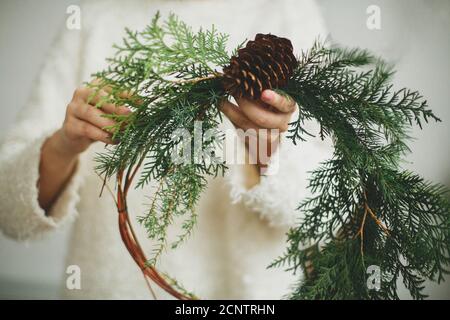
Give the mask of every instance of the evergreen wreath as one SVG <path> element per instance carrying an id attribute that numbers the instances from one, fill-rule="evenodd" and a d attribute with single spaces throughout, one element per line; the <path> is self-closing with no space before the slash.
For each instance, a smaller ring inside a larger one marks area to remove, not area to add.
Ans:
<path id="1" fill-rule="evenodd" d="M 303 201 L 298 208 L 302 217 L 288 233 L 288 246 L 284 255 L 276 259 L 270 267 L 282 267 L 291 272 L 304 274 L 287 297 L 291 299 L 397 299 L 397 281 L 400 277 L 414 299 L 423 299 L 424 280 L 442 281 L 450 263 L 450 221 L 448 191 L 444 186 L 431 183 L 414 173 L 400 168 L 402 156 L 409 151 L 407 144 L 409 128 L 431 120 L 439 121 L 418 92 L 407 89 L 395 91 L 390 81 L 394 71 L 366 50 L 334 47 L 318 41 L 307 51 L 296 57 L 290 41 L 273 35 L 258 34 L 253 41 L 241 44 L 230 56 L 226 49 L 227 36 L 214 29 L 194 31 L 173 14 L 161 23 L 159 12 L 142 32 L 136 32 L 126 29 L 126 36 L 113 57 L 108 60 L 109 68 L 92 76 L 99 80 L 89 85 L 99 90 L 108 85 L 109 93 L 96 106 L 108 103 L 128 106 L 134 111 L 128 115 L 110 115 L 117 123 L 112 134 L 120 143 L 97 155 L 97 172 L 106 180 L 114 176 L 118 184 L 114 190 L 118 213 L 120 234 L 127 249 L 146 277 L 178 299 L 196 299 L 194 295 L 188 292 L 173 278 L 157 270 L 156 263 L 167 245 L 174 249 L 191 234 L 197 219 L 195 206 L 206 187 L 206 176 L 224 175 L 226 163 L 202 161 L 189 164 L 177 164 L 172 161 L 172 153 L 180 147 L 180 141 L 171 137 L 177 129 L 184 128 L 193 133 L 195 120 L 203 121 L 202 130 L 219 131 L 218 126 L 222 119 L 219 104 L 234 95 L 257 99 L 263 89 L 271 88 L 295 100 L 299 108 L 298 118 L 289 125 L 288 136 L 293 142 L 315 138 L 314 134 L 305 130 L 303 124 L 305 120 L 316 120 L 320 125 L 319 138 L 331 137 L 334 143 L 334 155 L 312 172 L 309 187 L 314 196 Z M 136 237 L 128 214 L 127 194 L 134 181 L 139 188 L 158 180 L 158 187 L 146 212 L 138 220 L 157 244 L 150 259 L 146 257 Z M 382 287 L 371 291 L 366 284 L 368 265 L 380 266 Z M 174 243 L 168 243 L 167 229 L 176 217 L 183 219 L 182 232 Z M 212 146 L 219 145 L 220 141 L 211 139 L 202 143 Z M 124 90 L 134 94 L 125 96 Z"/>

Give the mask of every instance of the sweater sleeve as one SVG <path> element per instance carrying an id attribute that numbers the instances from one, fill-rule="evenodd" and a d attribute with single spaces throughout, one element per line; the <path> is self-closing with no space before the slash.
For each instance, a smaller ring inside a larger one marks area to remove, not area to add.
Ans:
<path id="1" fill-rule="evenodd" d="M 0 147 L 0 176 L 2 177 L 0 185 L 0 230 L 6 235 L 19 240 L 24 240 L 37 237 L 46 232 L 56 228 L 64 221 L 75 215 L 78 198 L 77 190 L 81 184 L 80 163 L 69 181 L 47 213 L 38 204 L 38 194 L 39 166 L 41 149 L 43 142 L 60 127 L 64 118 L 66 106 L 70 100 L 72 93 L 78 82 L 81 41 L 80 31 L 65 30 L 55 41 L 42 68 L 26 105 L 21 111 L 11 129 L 4 138 Z"/>

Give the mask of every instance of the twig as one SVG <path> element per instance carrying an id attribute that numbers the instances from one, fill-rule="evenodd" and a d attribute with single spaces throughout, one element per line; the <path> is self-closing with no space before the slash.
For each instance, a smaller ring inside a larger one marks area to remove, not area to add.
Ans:
<path id="1" fill-rule="evenodd" d="M 191 79 L 175 80 L 174 80 L 169 81 L 175 84 L 195 83 L 202 81 L 214 79 L 219 77 L 223 74 L 217 73 L 215 73 L 215 74 L 204 77 L 200 77 Z"/>
<path id="2" fill-rule="evenodd" d="M 391 235 L 390 234 L 390 232 L 387 228 L 378 218 L 373 212 L 370 207 L 367 206 L 367 204 L 365 204 L 367 210 L 371 216 L 377 224 L 377 225 L 381 227 L 387 236 Z"/>
<path id="3" fill-rule="evenodd" d="M 153 266 L 150 266 L 146 264 L 147 259 L 138 241 L 131 224 L 129 218 L 126 199 L 126 195 L 124 191 L 123 181 L 123 169 L 117 173 L 117 208 L 119 215 L 119 230 L 123 241 L 126 247 L 133 259 L 142 271 L 145 277 L 152 280 L 160 287 L 168 293 L 180 300 L 187 300 L 191 298 L 173 288 L 159 273 Z M 127 186 L 131 185 L 132 180 L 128 178 Z M 153 291 L 151 287 L 149 288 Z"/>
<path id="4" fill-rule="evenodd" d="M 154 291 L 148 278 L 144 273 L 143 275 L 145 280 L 150 292 L 151 292 L 152 296 L 154 300 L 158 300 L 157 295 L 156 297 L 155 291 Z"/>
<path id="5" fill-rule="evenodd" d="M 387 228 L 378 217 L 377 217 L 369 206 L 368 204 L 367 195 L 365 191 L 364 193 L 364 204 L 365 210 L 367 210 L 376 223 L 385 233 L 388 237 L 390 234 L 390 232 Z"/>
<path id="6" fill-rule="evenodd" d="M 367 207 L 365 207 L 363 219 L 361 224 L 360 228 L 355 236 L 355 239 L 359 234 L 361 242 L 360 247 L 362 258 L 364 255 L 364 231 L 365 223 L 367 215 L 368 212 Z"/>
<path id="7" fill-rule="evenodd" d="M 94 171 L 95 173 L 99 178 L 102 182 L 102 186 L 101 190 L 103 191 L 103 190 L 105 186 L 114 201 L 117 207 L 117 202 L 116 200 L 113 192 L 109 185 L 106 182 L 106 177 L 102 177 L 95 171 Z M 102 194 L 102 191 L 99 195 L 100 198 Z"/>

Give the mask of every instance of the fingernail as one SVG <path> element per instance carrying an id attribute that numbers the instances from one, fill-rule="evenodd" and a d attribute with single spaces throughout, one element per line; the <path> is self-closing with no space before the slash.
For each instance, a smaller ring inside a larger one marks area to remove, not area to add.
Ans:
<path id="1" fill-rule="evenodd" d="M 131 109 L 129 107 L 123 106 L 123 109 L 125 114 L 129 114 L 132 113 Z"/>
<path id="2" fill-rule="evenodd" d="M 263 99 L 267 101 L 272 101 L 274 97 L 274 95 L 272 91 L 270 90 L 264 90 L 262 94 Z"/>

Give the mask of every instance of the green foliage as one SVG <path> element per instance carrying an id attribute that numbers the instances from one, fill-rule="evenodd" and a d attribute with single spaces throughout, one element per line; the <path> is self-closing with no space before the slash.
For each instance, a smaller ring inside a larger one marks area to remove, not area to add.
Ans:
<path id="1" fill-rule="evenodd" d="M 312 173 L 309 185 L 314 196 L 303 201 L 299 207 L 299 224 L 288 233 L 288 250 L 270 266 L 284 267 L 293 272 L 304 273 L 288 297 L 294 299 L 397 299 L 397 281 L 401 278 L 415 299 L 423 298 L 423 280 L 428 279 L 442 281 L 450 262 L 450 209 L 446 188 L 425 181 L 414 173 L 400 170 L 401 159 L 408 150 L 408 133 L 412 125 L 421 126 L 430 120 L 439 121 L 418 92 L 406 89 L 395 91 L 390 83 L 393 71 L 365 50 L 330 48 L 318 42 L 312 48 L 298 57 L 299 65 L 286 87 L 278 91 L 293 98 L 300 107 L 299 117 L 290 125 L 289 136 L 293 142 L 314 138 L 315 134 L 304 130 L 304 120 L 316 120 L 320 125 L 319 138 L 331 137 L 335 148 L 333 158 L 323 163 Z M 193 231 L 197 217 L 194 209 L 201 194 L 207 186 L 207 176 L 223 175 L 226 169 L 224 162 L 206 158 L 189 164 L 174 163 L 172 155 L 183 150 L 182 140 L 173 138 L 178 129 L 184 129 L 192 135 L 191 146 L 195 155 L 194 133 L 197 121 L 202 120 L 201 134 L 208 130 L 217 131 L 221 119 L 218 107 L 221 100 L 230 98 L 221 85 L 221 68 L 229 63 L 230 57 L 225 48 L 227 36 L 212 29 L 195 32 L 173 15 L 161 24 L 158 14 L 146 29 L 139 33 L 128 30 L 122 45 L 116 46 L 117 54 L 111 58 L 107 69 L 94 75 L 100 81 L 92 86 L 99 89 L 109 85 L 110 93 L 100 102 L 129 106 L 134 112 L 127 116 L 112 116 L 117 122 L 113 135 L 120 143 L 97 156 L 97 170 L 107 179 L 124 170 L 130 173 L 134 167 L 141 167 L 137 188 L 156 182 L 156 190 L 145 213 L 139 219 L 155 242 L 154 255 L 148 263 L 154 265 L 168 243 L 167 230 L 175 219 L 182 218 L 182 234 L 170 244 L 174 249 Z M 378 265 L 382 272 L 381 290 L 368 290 L 366 268 L 370 265 Z M 220 145 L 220 138 L 202 142 L 212 147 Z M 305 274 L 305 266 L 312 263 L 313 271 Z"/>
<path id="2" fill-rule="evenodd" d="M 304 119 L 316 119 L 321 125 L 320 136 L 333 138 L 335 150 L 332 159 L 324 163 L 312 173 L 309 186 L 315 196 L 302 202 L 299 208 L 302 217 L 297 227 L 289 232 L 289 248 L 284 256 L 277 260 L 272 266 L 290 265 L 293 270 L 308 262 L 314 266 L 314 273 L 294 289 L 291 299 L 397 299 L 397 280 L 400 276 L 414 299 L 423 299 L 423 283 L 426 278 L 442 281 L 450 263 L 450 208 L 447 191 L 443 186 L 431 184 L 412 172 L 400 170 L 400 160 L 408 148 L 406 144 L 410 127 L 414 124 L 421 126 L 430 119 L 440 121 L 427 107 L 426 103 L 417 92 L 406 89 L 394 91 L 389 83 L 392 73 L 385 65 L 363 50 L 344 50 L 337 48 L 328 49 L 316 44 L 310 51 L 302 56 L 300 66 L 285 91 L 296 100 L 301 110 L 298 120 L 291 125 L 290 136 L 294 143 L 310 134 L 301 129 Z M 365 267 L 370 265 L 380 266 L 382 273 L 382 285 L 379 291 L 367 289 Z M 309 249 L 299 249 L 311 241 L 321 249 L 311 256 L 306 255 Z"/>
<path id="3" fill-rule="evenodd" d="M 111 87 L 110 94 L 101 102 L 129 106 L 134 112 L 128 116 L 112 116 L 117 122 L 113 138 L 121 141 L 117 146 L 109 147 L 109 151 L 96 157 L 98 172 L 106 178 L 111 177 L 123 169 L 142 165 L 137 187 L 142 187 L 153 181 L 159 181 L 159 186 L 146 213 L 138 219 L 147 229 L 149 238 L 154 239 L 156 243 L 153 256 L 149 263 L 154 265 L 167 244 L 167 229 L 176 217 L 184 217 L 183 232 L 171 246 L 175 248 L 191 233 L 196 221 L 195 207 L 200 195 L 206 186 L 205 176 L 222 174 L 226 168 L 224 164 L 206 159 L 189 164 L 173 163 L 172 154 L 183 148 L 183 140 L 174 138 L 178 130 L 184 129 L 194 137 L 195 121 L 202 121 L 200 136 L 207 130 L 215 130 L 220 122 L 219 112 L 217 106 L 220 99 L 226 98 L 220 87 L 218 80 L 213 78 L 202 81 L 194 81 L 200 77 L 206 77 L 216 72 L 210 66 L 228 62 L 230 58 L 225 50 L 227 36 L 216 32 L 214 28 L 194 34 L 188 26 L 172 15 L 161 25 L 158 14 L 146 29 L 138 34 L 127 29 L 127 35 L 121 46 L 116 46 L 116 56 L 110 59 L 108 69 L 93 75 L 99 82 L 91 85 L 99 90 L 105 86 Z M 204 146 L 208 144 L 217 144 L 221 141 L 204 141 Z M 133 95 L 123 95 L 126 91 Z"/>

